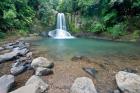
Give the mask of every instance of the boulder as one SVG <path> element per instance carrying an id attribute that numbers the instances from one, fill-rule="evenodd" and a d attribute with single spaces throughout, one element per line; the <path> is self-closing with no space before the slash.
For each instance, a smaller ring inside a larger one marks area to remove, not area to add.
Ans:
<path id="1" fill-rule="evenodd" d="M 3 46 L 3 47 L 7 49 L 13 49 L 14 47 L 13 48 L 14 43 L 8 43 Z"/>
<path id="2" fill-rule="evenodd" d="M 125 91 L 126 92 L 127 91 L 129 93 L 140 93 L 140 76 L 136 74 L 123 71 L 119 71 L 116 75 L 116 81 L 118 86 L 120 90 L 124 92 Z"/>
<path id="3" fill-rule="evenodd" d="M 22 55 L 23 56 L 29 52 L 30 51 L 26 48 L 22 48 L 21 50 L 18 46 L 17 48 L 14 48 L 13 51 L 14 52 L 18 54 L 18 55 Z"/>
<path id="4" fill-rule="evenodd" d="M 34 59 L 33 60 L 31 64 L 31 66 L 35 69 L 38 67 L 45 67 L 46 68 L 50 66 L 51 63 L 52 65 L 52 62 L 51 62 L 47 59 L 43 57 L 39 57 Z"/>
<path id="5" fill-rule="evenodd" d="M 15 57 L 19 54 L 18 53 L 14 51 L 11 51 L 13 52 L 2 54 L 4 55 L 0 55 L 0 62 L 2 62 L 13 59 Z"/>
<path id="6" fill-rule="evenodd" d="M 0 77 L 0 93 L 7 93 L 8 91 L 12 86 L 15 80 L 14 76 L 12 75 L 2 75 L 4 76 Z"/>
<path id="7" fill-rule="evenodd" d="M 43 76 L 48 75 L 53 73 L 54 72 L 50 69 L 41 67 L 38 67 L 36 70 L 35 75 L 39 76 Z"/>
<path id="8" fill-rule="evenodd" d="M 34 83 L 34 84 L 27 85 L 17 89 L 15 91 L 9 92 L 12 93 L 41 93 L 40 89 L 37 84 L 38 83 Z"/>
<path id="9" fill-rule="evenodd" d="M 70 90 L 70 93 L 97 93 L 97 92 L 93 83 L 92 80 L 87 77 L 79 77 L 81 78 L 77 78 L 72 86 Z"/>
<path id="10" fill-rule="evenodd" d="M 30 79 L 29 78 L 25 85 L 26 86 L 32 84 L 30 85 L 35 84 L 39 85 L 36 87 L 40 88 L 40 91 L 43 92 L 47 90 L 48 88 L 48 84 L 45 82 L 38 76 L 33 75 Z M 28 91 L 27 93 L 29 93 Z"/>
<path id="11" fill-rule="evenodd" d="M 2 62 L 13 59 L 14 58 L 19 55 L 25 55 L 29 50 L 27 48 L 21 49 L 17 48 L 14 48 L 12 52 L 3 54 L 4 55 L 0 55 L 0 62 Z"/>
<path id="12" fill-rule="evenodd" d="M 10 73 L 11 71 L 11 74 L 16 76 L 17 75 L 23 72 L 24 70 L 25 72 L 26 66 L 21 65 L 19 66 L 15 67 L 17 66 L 11 68 Z"/>

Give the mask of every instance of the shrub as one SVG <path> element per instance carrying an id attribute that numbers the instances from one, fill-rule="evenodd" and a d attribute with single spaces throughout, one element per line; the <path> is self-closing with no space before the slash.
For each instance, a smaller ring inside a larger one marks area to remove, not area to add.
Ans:
<path id="1" fill-rule="evenodd" d="M 105 30 L 105 25 L 102 23 L 98 21 L 96 21 L 92 23 L 89 29 L 90 33 L 91 32 L 99 33 Z"/>
<path id="2" fill-rule="evenodd" d="M 112 27 L 108 27 L 107 30 L 112 36 L 114 38 L 118 38 L 120 36 L 125 34 L 125 29 L 126 25 L 125 27 L 124 23 L 121 23 L 117 24 Z"/>
<path id="3" fill-rule="evenodd" d="M 133 39 L 139 39 L 140 37 L 140 30 L 135 30 L 132 35 Z"/>
<path id="4" fill-rule="evenodd" d="M 5 33 L 1 32 L 0 33 L 0 38 L 4 38 L 5 37 Z"/>

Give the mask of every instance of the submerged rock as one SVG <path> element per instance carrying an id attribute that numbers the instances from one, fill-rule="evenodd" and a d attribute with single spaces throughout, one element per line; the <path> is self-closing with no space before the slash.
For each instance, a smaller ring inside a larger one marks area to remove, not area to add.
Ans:
<path id="1" fill-rule="evenodd" d="M 51 62 L 47 59 L 43 57 L 39 57 L 34 59 L 33 60 L 31 64 L 31 66 L 35 69 L 38 67 L 43 67 L 47 68 L 53 63 Z"/>
<path id="2" fill-rule="evenodd" d="M 15 79 L 13 75 L 2 75 L 4 76 L 0 77 L 0 93 L 7 93 L 10 88 L 11 88 L 13 83 L 14 83 Z"/>
<path id="3" fill-rule="evenodd" d="M 116 75 L 116 81 L 118 86 L 121 91 L 126 92 L 127 91 L 129 93 L 140 93 L 140 76 L 136 74 L 123 71 L 119 71 Z"/>
<path id="4" fill-rule="evenodd" d="M 131 73 L 137 73 L 137 70 L 135 70 L 130 68 L 126 68 L 121 71 L 123 71 Z"/>
<path id="5" fill-rule="evenodd" d="M 25 85 L 26 86 L 34 84 L 37 85 L 37 86 L 40 90 L 42 92 L 46 91 L 48 88 L 48 84 L 45 82 L 38 76 L 33 75 L 30 79 L 29 78 Z M 28 91 L 27 93 L 29 93 Z"/>
<path id="6" fill-rule="evenodd" d="M 81 60 L 85 57 L 83 56 L 74 56 L 74 58 L 73 56 L 71 60 L 74 61 Z"/>
<path id="7" fill-rule="evenodd" d="M 43 76 L 51 74 L 53 74 L 53 71 L 51 69 L 40 67 L 39 66 L 36 70 L 35 75 L 39 76 Z"/>
<path id="8" fill-rule="evenodd" d="M 93 83 L 92 80 L 86 77 L 79 77 L 81 78 L 77 78 L 72 86 L 70 90 L 70 93 L 97 93 L 97 92 Z"/>
<path id="9" fill-rule="evenodd" d="M 78 55 L 80 56 L 75 56 L 70 59 L 73 61 L 80 61 L 83 60 L 81 61 L 91 62 L 89 58 L 85 56 L 82 56 Z"/>
<path id="10" fill-rule="evenodd" d="M 97 72 L 95 68 L 83 68 L 83 70 L 92 76 L 95 77 L 95 76 Z"/>

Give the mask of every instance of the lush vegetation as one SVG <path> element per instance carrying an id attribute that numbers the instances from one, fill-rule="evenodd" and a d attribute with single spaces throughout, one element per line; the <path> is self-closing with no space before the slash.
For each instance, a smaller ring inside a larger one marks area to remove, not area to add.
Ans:
<path id="1" fill-rule="evenodd" d="M 51 28 L 55 26 L 55 20 L 57 12 L 64 12 L 67 16 L 69 30 L 73 32 L 74 33 L 82 33 L 80 32 L 87 33 L 93 33 L 97 35 L 103 34 L 112 36 L 114 38 L 119 38 L 120 36 L 131 35 L 133 39 L 138 39 L 140 35 L 140 0 L 1 0 L 0 3 L 0 38 L 4 36 L 6 32 L 10 32 L 15 31 L 21 34 L 25 34 L 35 27 L 35 23 L 38 27 L 40 25 L 46 27 L 45 29 Z"/>
<path id="2" fill-rule="evenodd" d="M 117 38 L 120 36 L 122 36 L 130 34 L 135 38 L 138 38 L 140 35 L 140 0 L 68 0 L 64 0 L 61 5 L 60 7 L 60 11 L 69 13 L 75 17 L 76 16 L 80 16 L 80 20 L 79 18 L 78 21 L 74 20 L 71 21 L 71 24 L 79 23 L 80 25 L 79 31 L 88 32 L 92 32 L 96 34 L 102 34 L 102 33 L 106 34 L 110 34 L 113 38 Z M 78 28 L 75 26 L 70 30 L 75 31 L 72 29 Z M 74 17 L 73 19 L 75 19 Z"/>

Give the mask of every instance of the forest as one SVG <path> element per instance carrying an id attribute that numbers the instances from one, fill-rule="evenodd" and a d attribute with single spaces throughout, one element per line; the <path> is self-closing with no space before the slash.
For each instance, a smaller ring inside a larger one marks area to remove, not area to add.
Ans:
<path id="1" fill-rule="evenodd" d="M 66 14 L 68 27 L 71 32 L 76 35 L 82 33 L 82 35 L 89 33 L 93 35 L 110 36 L 115 39 L 116 38 L 124 37 L 126 36 L 133 39 L 139 39 L 140 35 L 140 0 L 1 0 L 0 3 L 0 38 L 4 38 L 7 33 L 11 33 L 9 34 L 15 33 L 19 35 L 27 35 L 27 33 L 31 33 L 33 31 L 38 33 L 42 31 L 47 31 L 51 30 L 55 27 L 55 23 L 56 15 L 58 12 L 62 12 Z M 35 27 L 36 24 L 39 27 Z"/>
<path id="2" fill-rule="evenodd" d="M 0 93 L 140 93 L 140 0 L 0 0 Z"/>

